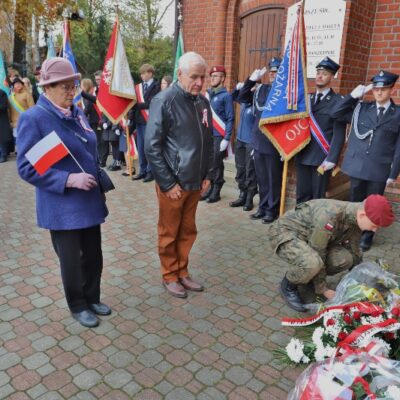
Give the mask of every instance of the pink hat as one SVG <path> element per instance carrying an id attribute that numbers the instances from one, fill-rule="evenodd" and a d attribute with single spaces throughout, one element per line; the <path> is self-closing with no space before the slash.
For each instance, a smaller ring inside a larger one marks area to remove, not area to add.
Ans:
<path id="1" fill-rule="evenodd" d="M 80 73 L 75 73 L 71 63 L 67 59 L 59 57 L 55 57 L 53 58 L 47 59 L 43 62 L 40 73 L 41 77 L 40 81 L 38 85 L 43 86 L 53 83 L 69 80 L 78 80 L 82 77 Z"/>

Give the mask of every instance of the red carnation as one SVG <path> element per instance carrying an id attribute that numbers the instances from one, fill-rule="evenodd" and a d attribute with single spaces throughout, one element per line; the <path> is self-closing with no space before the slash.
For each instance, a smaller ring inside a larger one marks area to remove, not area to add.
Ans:
<path id="1" fill-rule="evenodd" d="M 387 332 L 386 334 L 385 332 L 385 337 L 387 340 L 391 340 L 395 339 L 395 334 L 392 332 Z"/>
<path id="2" fill-rule="evenodd" d="M 391 311 L 392 315 L 395 316 L 399 316 L 400 314 L 400 308 L 398 307 L 394 307 Z"/>
<path id="3" fill-rule="evenodd" d="M 380 316 L 380 315 L 383 313 L 379 311 L 375 311 L 371 313 L 371 316 L 375 318 Z"/>
<path id="4" fill-rule="evenodd" d="M 346 333 L 342 331 L 342 333 L 341 331 L 338 335 L 339 340 L 341 340 L 341 341 L 345 339 L 347 336 L 347 334 Z"/>
<path id="5" fill-rule="evenodd" d="M 343 311 L 346 313 L 350 312 L 350 307 L 347 305 L 343 307 Z"/>
<path id="6" fill-rule="evenodd" d="M 335 325 L 335 323 L 334 319 L 330 318 L 331 319 L 328 319 L 326 323 L 328 325 L 326 326 L 331 326 Z"/>
<path id="7" fill-rule="evenodd" d="M 349 315 L 345 315 L 343 319 L 346 324 L 350 324 L 352 323 L 352 319 Z"/>
<path id="8" fill-rule="evenodd" d="M 359 321 L 361 317 L 361 313 L 359 312 L 354 312 L 353 314 L 353 318 L 358 321 L 358 319 Z"/>

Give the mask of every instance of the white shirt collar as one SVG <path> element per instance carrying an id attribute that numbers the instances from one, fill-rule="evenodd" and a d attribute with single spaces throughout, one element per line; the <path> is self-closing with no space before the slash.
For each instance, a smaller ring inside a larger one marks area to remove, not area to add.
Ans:
<path id="1" fill-rule="evenodd" d="M 377 110 L 377 113 L 379 113 L 379 107 L 383 107 L 385 108 L 384 113 L 387 111 L 391 103 L 390 100 L 388 101 L 383 105 L 378 105 L 380 104 L 376 103 Z"/>
<path id="2" fill-rule="evenodd" d="M 316 94 L 316 98 L 318 94 L 321 93 L 322 93 L 321 101 L 327 94 L 328 94 L 331 89 L 332 88 L 328 88 L 323 91 L 319 91 L 317 88 Z"/>
<path id="3" fill-rule="evenodd" d="M 151 79 L 145 82 L 142 83 L 146 83 L 148 88 L 153 82 L 154 80 L 152 77 Z"/>

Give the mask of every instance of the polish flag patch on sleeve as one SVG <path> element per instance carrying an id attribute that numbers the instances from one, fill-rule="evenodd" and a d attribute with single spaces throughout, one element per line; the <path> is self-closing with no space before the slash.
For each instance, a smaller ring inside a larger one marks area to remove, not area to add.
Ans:
<path id="1" fill-rule="evenodd" d="M 329 231 L 333 231 L 334 230 L 334 226 L 330 223 L 326 223 L 324 226 L 325 229 Z"/>

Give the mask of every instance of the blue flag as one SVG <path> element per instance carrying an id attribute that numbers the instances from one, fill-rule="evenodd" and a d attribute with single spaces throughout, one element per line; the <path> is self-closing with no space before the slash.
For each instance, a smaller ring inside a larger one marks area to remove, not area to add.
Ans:
<path id="1" fill-rule="evenodd" d="M 8 95 L 10 94 L 10 90 L 7 81 L 7 76 L 4 63 L 3 55 L 1 49 L 0 52 L 0 89 L 2 89 Z"/>
<path id="2" fill-rule="evenodd" d="M 63 27 L 63 40 L 62 57 L 67 59 L 72 65 L 75 73 L 79 72 L 77 68 L 70 41 L 69 28 L 68 21 L 65 21 Z M 74 98 L 74 104 L 77 105 L 81 102 L 82 98 L 79 90 L 78 92 Z M 78 87 L 79 83 L 79 80 L 76 80 L 75 83 Z"/>
<path id="3" fill-rule="evenodd" d="M 292 36 L 285 50 L 284 57 L 280 66 L 265 104 L 259 123 L 260 128 L 276 148 L 284 160 L 288 160 L 308 144 L 310 140 L 309 115 L 307 96 L 306 57 L 306 48 L 304 28 L 303 9 L 303 3 L 299 9 L 297 21 L 293 30 Z"/>

